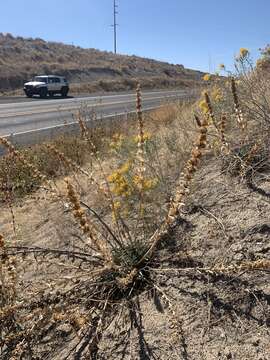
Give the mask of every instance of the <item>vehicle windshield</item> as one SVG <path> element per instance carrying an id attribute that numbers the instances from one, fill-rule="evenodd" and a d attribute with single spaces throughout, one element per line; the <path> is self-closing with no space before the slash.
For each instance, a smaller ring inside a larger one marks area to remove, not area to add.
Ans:
<path id="1" fill-rule="evenodd" d="M 34 78 L 34 81 L 38 82 L 42 82 L 47 83 L 47 78 L 45 77 L 38 77 L 38 76 Z"/>

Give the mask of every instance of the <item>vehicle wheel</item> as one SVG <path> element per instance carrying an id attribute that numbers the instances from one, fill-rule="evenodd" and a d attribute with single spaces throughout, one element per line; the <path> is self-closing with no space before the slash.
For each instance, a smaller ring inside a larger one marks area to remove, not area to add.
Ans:
<path id="1" fill-rule="evenodd" d="M 68 94 L 69 89 L 65 87 L 64 86 L 61 90 L 61 95 L 62 97 L 66 97 Z"/>
<path id="2" fill-rule="evenodd" d="M 40 91 L 40 97 L 42 98 L 46 98 L 47 96 L 47 89 L 45 88 L 41 88 Z"/>
<path id="3" fill-rule="evenodd" d="M 54 93 L 52 92 L 47 93 L 49 94 L 49 97 L 53 97 L 54 95 Z"/>

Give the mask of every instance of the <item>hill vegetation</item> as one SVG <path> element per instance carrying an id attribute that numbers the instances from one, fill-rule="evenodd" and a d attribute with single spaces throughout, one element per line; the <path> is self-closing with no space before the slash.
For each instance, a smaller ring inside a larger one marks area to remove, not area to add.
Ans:
<path id="1" fill-rule="evenodd" d="M 173 65 L 168 63 L 140 57 L 136 56 L 116 55 L 112 53 L 101 51 L 94 49 L 85 49 L 77 46 L 54 42 L 47 42 L 38 38 L 34 39 L 30 38 L 15 37 L 10 34 L 4 34 L 0 33 L 0 91 L 7 91 L 21 88 L 25 81 L 31 79 L 34 75 L 41 74 L 55 74 L 65 76 L 73 85 L 73 91 L 85 91 L 89 92 L 102 90 L 104 91 L 134 89 L 139 80 L 143 88 L 157 88 L 179 86 L 189 86 L 200 81 L 203 74 L 201 72 L 187 69 L 182 65 Z"/>

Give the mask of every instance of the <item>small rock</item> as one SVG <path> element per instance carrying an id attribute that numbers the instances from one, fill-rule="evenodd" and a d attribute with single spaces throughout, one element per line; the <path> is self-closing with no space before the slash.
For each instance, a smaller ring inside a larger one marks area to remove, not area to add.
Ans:
<path id="1" fill-rule="evenodd" d="M 260 341 L 259 339 L 258 339 L 254 341 L 253 340 L 252 345 L 257 347 L 258 345 L 259 347 Z"/>
<path id="2" fill-rule="evenodd" d="M 245 258 L 244 254 L 240 253 L 234 255 L 234 260 L 239 261 L 245 260 L 243 259 Z"/>

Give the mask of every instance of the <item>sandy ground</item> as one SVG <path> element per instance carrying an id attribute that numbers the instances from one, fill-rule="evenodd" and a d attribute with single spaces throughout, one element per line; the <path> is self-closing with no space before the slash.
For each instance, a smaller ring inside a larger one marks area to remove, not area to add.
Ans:
<path id="1" fill-rule="evenodd" d="M 176 227 L 166 249 L 161 249 L 159 257 L 168 259 L 160 264 L 157 258 L 157 267 L 153 274 L 157 288 L 141 294 L 134 302 L 136 307 L 132 321 L 129 313 L 112 321 L 104 333 L 97 359 L 139 359 L 144 360 L 153 359 L 216 360 L 214 359 L 270 360 L 270 272 L 255 271 L 227 276 L 183 271 L 183 268 L 198 266 L 211 266 L 215 264 L 235 264 L 247 260 L 270 259 L 270 244 L 269 240 L 270 228 L 269 216 L 270 204 L 270 183 L 267 177 L 255 179 L 256 189 L 251 189 L 238 178 L 233 178 L 221 171 L 221 164 L 217 161 L 207 160 L 206 165 L 197 173 L 193 192 L 189 199 L 183 218 Z M 13 207 L 16 223 L 16 240 L 24 244 L 59 247 L 67 244 L 73 225 L 64 203 L 56 202 L 50 197 L 38 193 L 19 203 Z M 12 231 L 10 211 L 2 207 L 0 211 L 1 231 L 11 243 L 15 238 Z M 46 359 L 64 359 L 63 353 L 47 355 Z"/>

